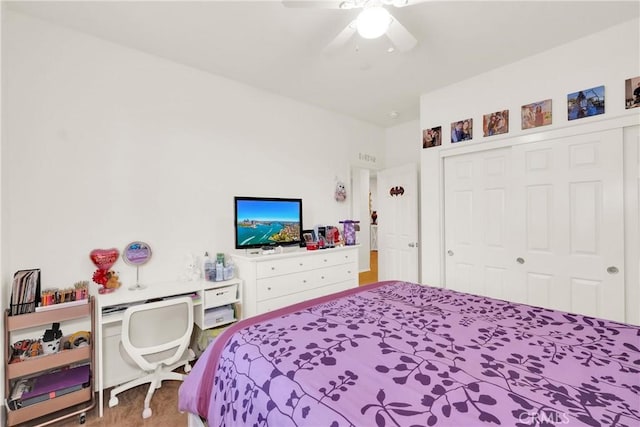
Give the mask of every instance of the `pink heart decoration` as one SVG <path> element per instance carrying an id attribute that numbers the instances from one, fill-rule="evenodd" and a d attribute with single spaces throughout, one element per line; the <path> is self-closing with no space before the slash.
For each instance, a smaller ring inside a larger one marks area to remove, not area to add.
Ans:
<path id="1" fill-rule="evenodd" d="M 110 249 L 95 249 L 90 252 L 90 258 L 97 268 L 103 270 L 109 270 L 117 260 L 119 256 L 119 251 L 115 247 Z"/>

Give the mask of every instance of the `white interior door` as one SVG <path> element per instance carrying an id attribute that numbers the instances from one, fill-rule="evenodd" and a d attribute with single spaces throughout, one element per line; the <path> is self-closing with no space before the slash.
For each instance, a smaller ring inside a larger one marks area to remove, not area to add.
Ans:
<path id="1" fill-rule="evenodd" d="M 445 161 L 445 215 L 446 287 L 461 291 L 621 321 L 625 318 L 623 265 L 624 261 L 622 137 L 621 129 L 518 145 L 507 148 L 447 157 Z"/>
<path id="2" fill-rule="evenodd" d="M 419 282 L 418 261 L 418 183 L 417 168 L 415 163 L 378 172 L 377 176 L 378 232 L 378 280 L 401 280 L 415 282 Z"/>
<path id="3" fill-rule="evenodd" d="M 622 129 L 617 129 L 513 147 L 514 175 L 514 181 L 520 186 L 514 197 L 515 218 L 521 218 L 513 227 L 518 244 L 515 255 L 516 280 L 525 286 L 527 303 L 620 321 L 625 321 L 624 260 L 623 156 Z"/>

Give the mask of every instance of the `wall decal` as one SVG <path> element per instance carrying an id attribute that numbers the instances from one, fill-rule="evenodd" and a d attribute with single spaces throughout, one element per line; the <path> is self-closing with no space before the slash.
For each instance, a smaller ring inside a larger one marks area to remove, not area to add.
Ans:
<path id="1" fill-rule="evenodd" d="M 390 189 L 389 194 L 392 196 L 401 196 L 403 195 L 405 190 L 404 189 L 402 186 L 395 186 Z"/>

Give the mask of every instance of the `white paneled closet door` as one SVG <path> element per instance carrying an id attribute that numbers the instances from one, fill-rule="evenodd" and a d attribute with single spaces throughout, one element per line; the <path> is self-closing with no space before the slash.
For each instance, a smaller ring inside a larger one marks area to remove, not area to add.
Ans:
<path id="1" fill-rule="evenodd" d="M 517 146 L 513 146 L 514 180 L 519 190 L 514 192 L 515 217 L 521 221 L 512 227 L 516 237 L 516 281 L 525 285 L 527 303 L 620 321 L 625 321 L 624 280 L 623 141 L 621 129 L 612 130 Z"/>
<path id="2" fill-rule="evenodd" d="M 624 261 L 622 130 L 607 131 L 449 157 L 445 158 L 445 216 L 446 286 L 451 289 L 616 320 L 624 321 Z"/>
<path id="3" fill-rule="evenodd" d="M 510 178 L 511 173 L 510 148 L 505 148 L 449 157 L 445 159 L 444 173 L 445 177 L 445 244 L 446 248 L 445 265 L 446 287 L 465 292 L 512 300 L 522 300 L 514 290 L 514 281 L 509 277 L 513 250 L 513 243 L 507 229 L 507 224 L 510 216 L 508 200 L 512 197 Z"/>

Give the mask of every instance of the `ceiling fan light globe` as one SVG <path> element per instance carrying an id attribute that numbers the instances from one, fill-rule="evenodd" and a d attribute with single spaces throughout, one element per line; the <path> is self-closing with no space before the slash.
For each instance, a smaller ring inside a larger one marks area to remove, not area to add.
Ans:
<path id="1" fill-rule="evenodd" d="M 356 19 L 356 27 L 360 36 L 367 39 L 375 39 L 385 34 L 389 27 L 392 18 L 388 11 L 382 7 L 370 7 L 363 9 Z"/>

